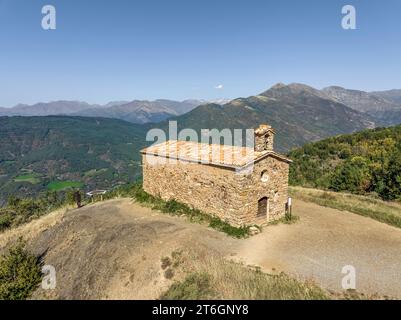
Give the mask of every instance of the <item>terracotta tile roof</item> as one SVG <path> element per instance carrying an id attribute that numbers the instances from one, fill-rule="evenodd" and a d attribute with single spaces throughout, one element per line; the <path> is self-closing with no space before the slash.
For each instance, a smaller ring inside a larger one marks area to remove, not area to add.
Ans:
<path id="1" fill-rule="evenodd" d="M 170 140 L 141 150 L 141 154 L 148 154 L 167 158 L 212 165 L 234 168 L 239 168 L 258 161 L 266 156 L 270 155 L 283 161 L 291 162 L 291 160 L 273 151 L 268 151 L 256 152 L 253 148 L 245 147 L 201 143 L 189 141 L 184 141 Z"/>

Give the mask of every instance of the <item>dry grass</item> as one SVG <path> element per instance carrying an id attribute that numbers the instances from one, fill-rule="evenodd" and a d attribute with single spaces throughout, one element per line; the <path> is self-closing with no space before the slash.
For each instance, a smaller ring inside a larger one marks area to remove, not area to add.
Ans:
<path id="1" fill-rule="evenodd" d="M 348 211 L 364 216 L 369 217 L 376 220 L 396 227 L 401 228 L 401 203 L 397 202 L 388 202 L 368 196 L 363 196 L 346 193 L 340 193 L 308 188 L 296 187 L 290 187 L 289 192 L 294 197 L 306 201 L 316 203 L 316 204 L 341 210 Z"/>
<path id="2" fill-rule="evenodd" d="M 262 272 L 257 268 L 250 267 L 228 260 L 216 255 L 202 251 L 183 252 L 181 258 L 181 264 L 177 271 L 177 281 L 160 297 L 163 299 L 221 299 L 230 300 L 237 299 L 241 300 L 246 299 L 273 300 L 273 299 L 286 300 L 294 299 L 301 300 L 310 299 L 314 300 L 329 299 L 329 295 L 312 282 L 305 282 L 299 281 L 284 274 L 276 275 L 267 274 Z"/>
<path id="3" fill-rule="evenodd" d="M 172 267 L 175 274 L 173 284 L 159 298 L 166 300 L 211 300 L 215 299 L 230 300 L 341 300 L 375 300 L 390 299 L 385 297 L 365 295 L 355 291 L 336 292 L 325 290 L 316 285 L 312 280 L 306 281 L 291 277 L 283 273 L 274 275 L 262 272 L 260 268 L 245 265 L 231 260 L 209 251 L 205 248 L 196 247 L 191 249 L 181 250 L 173 252 L 171 256 Z"/>
<path id="4" fill-rule="evenodd" d="M 20 237 L 27 241 L 31 240 L 44 231 L 50 228 L 55 225 L 61 221 L 68 210 L 72 208 L 72 206 L 68 206 L 63 208 L 58 209 L 37 219 L 31 221 L 15 228 L 9 229 L 1 233 L 0 234 L 0 248 L 6 247 L 9 243 L 14 242 Z"/>

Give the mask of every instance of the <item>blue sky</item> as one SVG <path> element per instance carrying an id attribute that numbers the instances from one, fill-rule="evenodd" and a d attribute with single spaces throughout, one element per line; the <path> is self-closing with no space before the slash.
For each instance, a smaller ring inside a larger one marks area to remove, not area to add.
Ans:
<path id="1" fill-rule="evenodd" d="M 319 88 L 330 85 L 339 85 L 350 88 L 366 90 L 378 90 L 401 88 L 401 0 L 378 1 L 298 0 L 263 1 L 251 0 L 146 0 L 141 1 L 63 0 L 0 0 L 0 106 L 8 107 L 20 103 L 31 103 L 64 99 L 103 103 L 115 100 L 150 99 L 164 98 L 173 99 L 200 98 L 204 99 L 231 98 L 258 94 L 277 82 L 302 82 Z M 341 28 L 341 7 L 347 4 L 355 5 L 357 14 L 357 30 L 345 30 Z M 42 6 L 48 4 L 55 5 L 57 12 L 57 30 L 46 31 L 41 28 Z"/>

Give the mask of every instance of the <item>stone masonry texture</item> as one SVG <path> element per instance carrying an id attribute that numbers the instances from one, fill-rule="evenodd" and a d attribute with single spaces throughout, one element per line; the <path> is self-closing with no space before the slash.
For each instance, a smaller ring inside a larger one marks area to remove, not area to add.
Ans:
<path id="1" fill-rule="evenodd" d="M 248 225 L 263 225 L 269 222 L 279 219 L 284 216 L 288 195 L 288 188 L 289 160 L 285 160 L 272 154 L 268 154 L 246 168 L 235 169 L 222 166 L 185 161 L 151 155 L 142 153 L 143 169 L 143 186 L 145 191 L 164 200 L 175 200 L 186 204 L 238 227 Z M 265 132 L 273 132 L 270 127 L 261 127 L 265 130 L 260 134 L 269 140 L 263 145 L 272 151 L 272 144 L 273 137 L 269 137 Z M 258 202 L 263 198 L 267 198 L 267 205 L 266 214 L 258 216 Z M 261 141 L 254 146 L 260 148 Z"/>

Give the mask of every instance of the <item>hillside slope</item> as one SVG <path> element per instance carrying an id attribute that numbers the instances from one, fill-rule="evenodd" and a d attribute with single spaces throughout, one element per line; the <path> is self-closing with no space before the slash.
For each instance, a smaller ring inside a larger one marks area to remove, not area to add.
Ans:
<path id="1" fill-rule="evenodd" d="M 75 117 L 47 116 L 49 117 L 0 117 L 0 199 L 4 199 L 9 194 L 30 196 L 46 189 L 50 182 L 69 181 L 81 182 L 85 185 L 85 189 L 98 188 L 109 188 L 119 183 L 126 183 L 135 179 L 140 173 L 139 163 L 140 159 L 138 151 L 144 144 L 143 130 L 140 126 L 114 119 Z"/>
<path id="2" fill-rule="evenodd" d="M 371 93 L 377 96 L 379 96 L 387 100 L 397 103 L 401 104 L 401 89 L 394 89 L 392 90 L 383 91 L 379 91 L 371 92 Z"/>
<path id="3" fill-rule="evenodd" d="M 46 299 L 157 299 L 168 290 L 170 298 L 221 299 L 312 299 L 333 297 L 325 289 L 341 293 L 342 268 L 351 262 L 358 271 L 357 290 L 366 294 L 363 299 L 375 294 L 401 297 L 401 285 L 399 272 L 401 265 L 401 230 L 348 212 L 322 207 L 294 199 L 294 211 L 301 218 L 296 224 L 281 224 L 264 228 L 262 233 L 247 239 L 235 239 L 201 224 L 192 223 L 186 218 L 164 214 L 136 204 L 130 199 L 117 199 L 86 206 L 80 209 L 54 212 L 30 223 L 0 234 L 0 255 L 5 245 L 23 235 L 28 242 L 28 249 L 37 255 L 43 256 L 44 263 L 55 267 L 57 274 L 57 286 L 55 290 L 37 290 L 32 298 Z M 196 274 L 205 275 L 209 281 L 188 283 L 185 279 Z M 175 287 L 169 287 L 178 280 L 186 290 L 186 295 Z M 291 275 L 293 279 L 278 274 L 282 272 Z M 322 286 L 323 291 L 313 285 L 312 281 Z M 296 281 L 295 279 L 308 279 L 307 283 Z M 259 271 L 247 266 L 260 266 Z M 372 264 L 372 256 L 378 258 Z M 343 297 L 340 293 L 333 298 Z"/>
<path id="4" fill-rule="evenodd" d="M 287 86 L 283 85 L 276 85 L 269 90 L 257 96 L 236 99 L 224 105 L 212 104 L 206 104 L 198 107 L 186 114 L 171 119 L 177 120 L 179 129 L 190 128 L 200 131 L 200 129 L 211 129 L 216 128 L 221 130 L 225 128 L 234 129 L 256 128 L 260 123 L 269 123 L 276 131 L 275 147 L 278 151 L 285 152 L 296 146 L 300 146 L 308 142 L 339 134 L 355 132 L 367 128 L 373 128 L 375 124 L 374 119 L 368 115 L 354 110 L 325 96 L 319 91 L 304 85 L 292 84 Z M 167 122 L 157 125 L 166 129 Z"/>
<path id="5" fill-rule="evenodd" d="M 291 184 L 323 188 L 327 188 L 337 191 L 347 191 L 362 194 L 374 192 L 386 200 L 401 200 L 401 126 L 386 128 L 379 128 L 372 130 L 367 130 L 352 134 L 329 138 L 315 143 L 311 143 L 289 153 L 290 158 L 295 161 L 290 168 L 290 180 Z"/>
<path id="6" fill-rule="evenodd" d="M 151 123 L 141 125 L 113 119 L 85 117 L 61 116 L 49 116 L 45 117 L 0 117 L 0 205 L 9 194 L 30 196 L 49 189 L 83 185 L 86 189 L 101 188 L 109 188 L 118 183 L 127 183 L 141 174 L 139 150 L 146 144 L 145 135 L 148 130 L 157 127 L 168 130 L 168 121 L 155 124 Z M 283 85 L 279 84 L 256 96 L 235 99 L 224 105 L 214 104 L 206 104 L 173 119 L 178 121 L 178 129 L 189 128 L 199 131 L 203 129 L 243 129 L 254 128 L 263 123 L 268 123 L 276 130 L 275 149 L 281 152 L 285 152 L 309 142 L 335 135 L 350 133 L 375 126 L 375 120 L 368 115 L 354 110 L 331 99 L 319 90 L 300 84 Z M 136 105 L 113 105 L 100 110 L 118 110 L 122 115 L 123 109 L 132 107 L 137 118 L 144 112 L 143 122 L 146 122 L 147 112 L 154 109 L 149 105 L 149 110 L 140 103 Z M 174 107 L 164 100 L 159 102 L 163 117 L 167 115 L 163 106 Z M 130 120 L 128 112 L 123 118 Z M 173 112 L 184 112 L 184 108 Z M 191 100 L 185 108 L 192 104 Z"/>
<path id="7" fill-rule="evenodd" d="M 323 89 L 322 91 L 333 99 L 350 107 L 358 111 L 364 112 L 376 118 L 378 123 L 385 125 L 395 125 L 401 123 L 401 102 L 397 101 L 397 90 L 391 93 L 387 92 L 381 92 L 371 93 L 358 90 L 351 90 L 336 86 Z"/>

